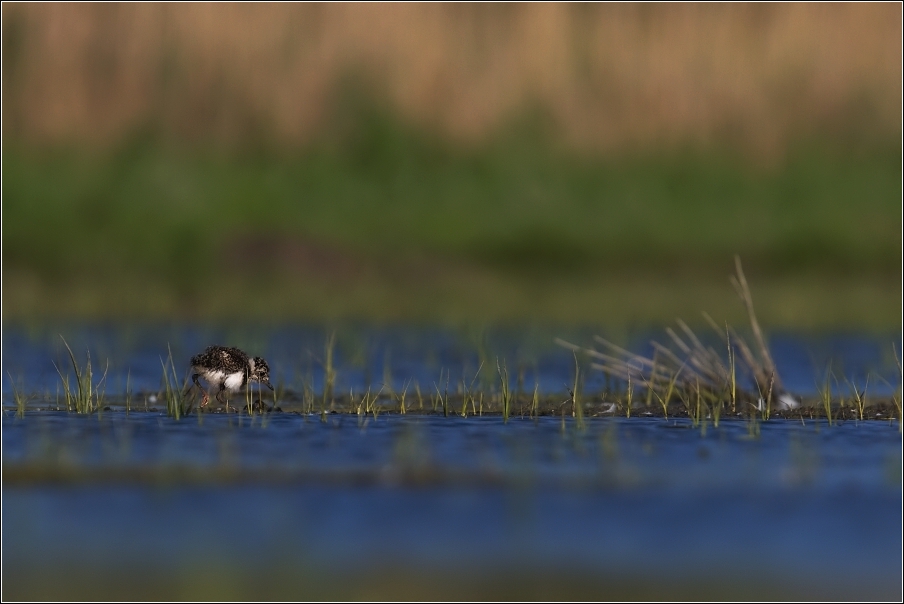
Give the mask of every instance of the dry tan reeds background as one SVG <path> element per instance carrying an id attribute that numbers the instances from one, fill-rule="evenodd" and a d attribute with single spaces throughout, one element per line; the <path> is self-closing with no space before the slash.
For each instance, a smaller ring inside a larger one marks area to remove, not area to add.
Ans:
<path id="1" fill-rule="evenodd" d="M 365 79 L 370 91 L 409 120 L 465 142 L 485 140 L 519 112 L 539 109 L 548 115 L 564 142 L 603 150 L 677 143 L 727 141 L 761 152 L 781 151 L 786 142 L 821 131 L 898 139 L 901 129 L 902 9 L 899 3 L 867 4 L 671 5 L 629 4 L 403 5 L 367 4 L 3 4 L 3 122 L 5 136 L 37 144 L 79 141 L 104 145 L 116 142 L 135 128 L 152 127 L 177 140 L 239 141 L 264 133 L 269 140 L 293 146 L 305 146 L 331 116 L 338 88 L 355 78 Z"/>

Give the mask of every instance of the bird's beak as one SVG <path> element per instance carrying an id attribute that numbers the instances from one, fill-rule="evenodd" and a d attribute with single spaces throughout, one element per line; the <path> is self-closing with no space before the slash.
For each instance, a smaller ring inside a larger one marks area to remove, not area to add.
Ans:
<path id="1" fill-rule="evenodd" d="M 268 380 L 265 385 L 272 391 L 274 390 L 274 388 L 270 382 Z"/>

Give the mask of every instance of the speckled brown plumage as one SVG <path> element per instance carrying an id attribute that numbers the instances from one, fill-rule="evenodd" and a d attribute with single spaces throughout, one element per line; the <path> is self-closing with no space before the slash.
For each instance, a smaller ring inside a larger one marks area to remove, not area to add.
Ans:
<path id="1" fill-rule="evenodd" d="M 216 399 L 220 402 L 226 404 L 226 400 L 222 398 L 225 391 L 234 392 L 245 386 L 250 381 L 258 381 L 273 390 L 269 377 L 269 367 L 266 361 L 260 357 L 251 357 L 238 348 L 213 345 L 208 347 L 203 353 L 191 357 L 190 362 L 193 373 L 192 379 L 194 383 L 204 394 L 202 406 L 206 405 L 209 399 L 208 394 L 201 386 L 197 378 L 201 377 L 211 385 L 217 387 Z"/>

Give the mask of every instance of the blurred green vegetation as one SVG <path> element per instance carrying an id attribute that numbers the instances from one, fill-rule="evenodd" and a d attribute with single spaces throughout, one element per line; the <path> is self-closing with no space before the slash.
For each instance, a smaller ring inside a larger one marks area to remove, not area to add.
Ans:
<path id="1" fill-rule="evenodd" d="M 465 566 L 452 573 L 447 570 L 400 563 L 393 567 L 376 564 L 356 569 L 353 574 L 332 572 L 315 561 L 304 558 L 259 565 L 235 567 L 230 560 L 218 560 L 218 567 L 206 560 L 175 568 L 159 563 L 143 564 L 138 572 L 129 568 L 117 568 L 103 572 L 95 567 L 64 568 L 50 580 L 36 569 L 16 567 L 5 582 L 3 596 L 13 600 L 59 599 L 108 600 L 138 599 L 145 600 L 409 600 L 514 600 L 534 599 L 579 601 L 602 599 L 633 601 L 676 599 L 692 601 L 731 599 L 770 600 L 803 599 L 824 593 L 827 598 L 838 596 L 839 587 L 817 584 L 809 577 L 785 576 L 765 582 L 730 573 L 726 576 L 714 573 L 684 577 L 650 578 L 585 567 L 580 560 L 568 567 L 541 570 L 530 567 L 516 569 L 508 559 L 490 569 Z M 884 595 L 883 586 L 854 584 L 845 586 L 842 592 L 857 598 L 866 594 L 878 599 Z"/>
<path id="2" fill-rule="evenodd" d="M 445 320 L 666 321 L 703 310 L 729 317 L 743 316 L 728 283 L 735 253 L 741 256 L 765 323 L 803 327 L 887 327 L 901 324 L 901 149 L 869 141 L 810 141 L 765 164 L 720 147 L 596 155 L 558 148 L 541 118 L 525 119 L 505 129 L 488 144 L 469 147 L 434 138 L 382 111 L 365 106 L 342 112 L 318 143 L 300 152 L 263 141 L 235 149 L 178 146 L 147 133 L 137 133 L 116 149 L 36 148 L 6 140 L 2 153 L 4 318 L 128 316 L 253 317 L 316 320 L 338 318 Z"/>

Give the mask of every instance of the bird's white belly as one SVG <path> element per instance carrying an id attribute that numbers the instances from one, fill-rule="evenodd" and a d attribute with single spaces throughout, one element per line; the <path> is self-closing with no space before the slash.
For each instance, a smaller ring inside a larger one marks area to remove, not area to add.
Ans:
<path id="1" fill-rule="evenodd" d="M 221 370 L 207 370 L 202 373 L 202 377 L 210 384 L 215 385 L 223 383 L 225 389 L 231 391 L 235 391 L 241 388 L 243 380 L 243 372 L 236 372 L 229 374 Z"/>
<path id="2" fill-rule="evenodd" d="M 241 388 L 243 380 L 243 372 L 237 372 L 235 373 L 227 375 L 224 384 L 226 389 L 231 391 L 235 391 Z"/>

